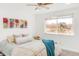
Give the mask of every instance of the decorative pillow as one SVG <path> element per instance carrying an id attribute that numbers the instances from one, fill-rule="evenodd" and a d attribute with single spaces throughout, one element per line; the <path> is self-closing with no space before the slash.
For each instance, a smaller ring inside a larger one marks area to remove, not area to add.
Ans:
<path id="1" fill-rule="evenodd" d="M 13 49 L 16 45 L 13 43 L 8 43 L 7 40 L 4 40 L 0 42 L 0 48 L 3 53 L 8 56 L 10 56 Z"/>
<path id="2" fill-rule="evenodd" d="M 32 37 L 36 40 L 40 40 L 40 38 L 41 38 L 39 34 L 36 34 L 36 35 Z"/>
<path id="3" fill-rule="evenodd" d="M 16 43 L 16 40 L 14 35 L 10 36 L 7 38 L 8 43 Z"/>
<path id="4" fill-rule="evenodd" d="M 32 38 L 30 37 L 17 37 L 16 40 L 16 44 L 21 44 L 26 43 L 32 41 Z"/>

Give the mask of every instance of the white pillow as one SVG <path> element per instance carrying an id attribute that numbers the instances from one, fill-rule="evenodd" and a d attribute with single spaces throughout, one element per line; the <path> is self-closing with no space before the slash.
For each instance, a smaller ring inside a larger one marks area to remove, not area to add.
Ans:
<path id="1" fill-rule="evenodd" d="M 21 44 L 26 43 L 32 41 L 32 38 L 30 37 L 17 37 L 16 40 L 16 44 Z"/>
<path id="2" fill-rule="evenodd" d="M 14 35 L 10 36 L 7 38 L 8 43 L 16 43 L 16 40 Z"/>

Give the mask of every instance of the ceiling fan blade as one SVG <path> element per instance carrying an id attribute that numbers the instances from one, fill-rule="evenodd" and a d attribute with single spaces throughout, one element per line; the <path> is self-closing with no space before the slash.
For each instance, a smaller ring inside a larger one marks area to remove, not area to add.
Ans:
<path id="1" fill-rule="evenodd" d="M 49 5 L 54 3 L 37 3 L 40 5 Z"/>
<path id="2" fill-rule="evenodd" d="M 38 10 L 38 7 L 36 7 L 35 10 Z"/>
<path id="3" fill-rule="evenodd" d="M 37 4 L 28 4 L 25 6 L 37 6 Z"/>
<path id="4" fill-rule="evenodd" d="M 49 7 L 45 5 L 42 5 L 41 8 L 49 9 Z"/>

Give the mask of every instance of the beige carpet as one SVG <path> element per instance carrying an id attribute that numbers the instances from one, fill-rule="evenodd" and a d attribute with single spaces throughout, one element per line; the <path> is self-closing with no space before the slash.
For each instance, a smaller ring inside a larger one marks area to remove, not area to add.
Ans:
<path id="1" fill-rule="evenodd" d="M 63 51 L 62 56 L 79 56 L 79 53 L 70 51 L 65 50 L 61 50 Z"/>

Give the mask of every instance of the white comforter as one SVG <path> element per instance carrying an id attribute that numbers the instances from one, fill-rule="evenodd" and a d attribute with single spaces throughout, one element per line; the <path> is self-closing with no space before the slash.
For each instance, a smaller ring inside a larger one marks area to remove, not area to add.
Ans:
<path id="1" fill-rule="evenodd" d="M 17 45 L 13 50 L 11 54 L 13 56 L 47 56 L 46 48 L 42 41 L 43 40 L 35 40 L 33 41 L 25 44 L 19 45 Z M 61 54 L 62 51 L 61 50 L 56 44 L 55 47 L 55 54 L 56 56 Z"/>

